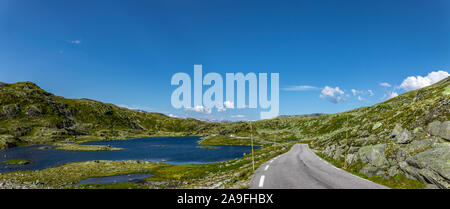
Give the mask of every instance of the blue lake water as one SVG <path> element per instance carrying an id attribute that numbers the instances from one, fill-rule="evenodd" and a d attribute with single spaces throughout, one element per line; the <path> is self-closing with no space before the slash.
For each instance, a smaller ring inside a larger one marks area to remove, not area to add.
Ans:
<path id="1" fill-rule="evenodd" d="M 50 149 L 40 149 L 38 148 L 49 145 L 37 145 L 18 147 L 5 150 L 0 150 L 0 161 L 15 159 L 24 159 L 32 161 L 28 164 L 24 165 L 8 165 L 4 163 L 0 163 L 0 173 L 21 170 L 38 170 L 56 166 L 71 162 L 75 162 L 97 160 L 142 160 L 156 162 L 163 162 L 173 164 L 195 164 L 210 163 L 234 159 L 242 157 L 244 153 L 251 153 L 251 146 L 214 145 L 220 149 L 206 149 L 198 148 L 200 145 L 196 142 L 200 141 L 199 137 L 158 137 L 156 138 L 142 138 L 126 140 L 99 141 L 83 143 L 87 145 L 108 145 L 119 148 L 123 148 L 123 150 L 117 151 L 70 151 Z"/>

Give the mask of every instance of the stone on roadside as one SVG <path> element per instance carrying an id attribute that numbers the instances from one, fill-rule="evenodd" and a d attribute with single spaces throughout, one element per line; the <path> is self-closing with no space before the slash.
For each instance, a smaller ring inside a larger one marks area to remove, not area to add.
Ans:
<path id="1" fill-rule="evenodd" d="M 394 177 L 400 173 L 398 166 L 392 166 L 394 167 L 390 167 L 388 170 L 388 174 L 390 177 Z"/>
<path id="2" fill-rule="evenodd" d="M 387 158 L 386 160 L 385 152 L 386 144 L 379 144 L 375 145 L 371 145 L 359 148 L 358 155 L 360 159 L 361 159 L 363 163 L 369 163 L 373 166 L 377 167 L 381 167 L 387 165 L 388 163 Z"/>
<path id="3" fill-rule="evenodd" d="M 348 164 L 352 164 L 356 162 L 357 162 L 357 158 L 356 154 L 348 154 L 346 159 L 346 163 Z"/>
<path id="4" fill-rule="evenodd" d="M 384 174 L 384 172 L 379 168 L 373 166 L 369 164 L 365 166 L 360 170 L 360 174 L 361 173 L 369 177 L 378 176 L 380 176 Z"/>

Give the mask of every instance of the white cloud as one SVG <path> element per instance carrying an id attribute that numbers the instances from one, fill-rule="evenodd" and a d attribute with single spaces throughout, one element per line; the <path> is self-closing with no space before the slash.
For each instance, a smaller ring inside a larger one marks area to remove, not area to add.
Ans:
<path id="1" fill-rule="evenodd" d="M 209 108 L 205 108 L 204 106 L 195 106 L 197 107 L 189 108 L 185 108 L 185 110 L 193 111 L 202 113 L 211 114 L 212 112 L 213 111 Z"/>
<path id="2" fill-rule="evenodd" d="M 383 82 L 379 84 L 380 86 L 387 87 L 391 87 L 391 84 L 390 84 L 386 82 Z"/>
<path id="3" fill-rule="evenodd" d="M 320 98 L 324 99 L 328 99 L 330 102 L 335 103 L 345 101 L 344 91 L 343 91 L 338 87 L 332 88 L 328 86 L 325 86 L 322 90 L 320 96 Z"/>
<path id="4" fill-rule="evenodd" d="M 374 96 L 374 94 L 372 90 L 368 90 L 369 96 Z"/>
<path id="5" fill-rule="evenodd" d="M 359 94 L 363 94 L 363 91 L 352 89 L 351 90 L 351 91 L 354 97 L 355 96 Z"/>
<path id="6" fill-rule="evenodd" d="M 225 101 L 224 104 L 225 108 L 234 109 L 234 102 L 229 101 Z"/>
<path id="7" fill-rule="evenodd" d="M 383 95 L 384 96 L 380 99 L 383 100 L 388 100 L 398 96 L 398 93 L 394 91 L 391 92 Z"/>
<path id="8" fill-rule="evenodd" d="M 426 77 L 418 76 L 411 76 L 406 78 L 399 87 L 407 91 L 413 90 L 425 87 L 433 84 L 449 76 L 449 73 L 445 71 L 438 71 L 434 72 L 434 71 L 425 76 Z"/>
<path id="9" fill-rule="evenodd" d="M 364 100 L 365 99 L 360 96 L 358 96 L 358 100 L 361 101 L 362 101 Z"/>
<path id="10" fill-rule="evenodd" d="M 68 42 L 72 44 L 78 45 L 81 44 L 81 40 L 69 40 Z"/>
<path id="11" fill-rule="evenodd" d="M 229 117 L 234 118 L 244 118 L 247 116 L 243 115 L 232 115 Z"/>
<path id="12" fill-rule="evenodd" d="M 297 86 L 291 86 L 286 88 L 282 88 L 282 90 L 287 91 L 303 91 L 316 90 L 320 90 L 320 88 L 312 86 L 306 85 L 301 85 Z"/>
<path id="13" fill-rule="evenodd" d="M 147 112 L 152 111 L 152 108 L 144 106 L 134 105 L 118 104 L 117 106 L 125 108 L 132 110 L 141 111 L 145 111 Z"/>
<path id="14" fill-rule="evenodd" d="M 169 114 L 168 116 L 170 117 L 179 118 L 179 117 L 173 114 Z"/>
<path id="15" fill-rule="evenodd" d="M 393 98 L 398 96 L 398 93 L 396 92 L 391 92 L 391 93 L 388 98 L 389 99 Z"/>

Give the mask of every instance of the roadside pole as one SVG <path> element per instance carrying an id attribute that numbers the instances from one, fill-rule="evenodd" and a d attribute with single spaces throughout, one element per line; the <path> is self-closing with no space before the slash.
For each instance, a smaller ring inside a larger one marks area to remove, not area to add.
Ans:
<path id="1" fill-rule="evenodd" d="M 348 116 L 347 114 L 346 125 L 346 140 L 345 151 L 344 166 L 345 170 L 347 167 L 347 161 L 348 145 Z"/>
<path id="2" fill-rule="evenodd" d="M 251 140 L 252 154 L 252 160 L 253 172 L 255 169 L 254 160 L 254 156 L 253 141 L 253 132 L 252 125 L 252 121 L 250 121 L 251 133 Z"/>

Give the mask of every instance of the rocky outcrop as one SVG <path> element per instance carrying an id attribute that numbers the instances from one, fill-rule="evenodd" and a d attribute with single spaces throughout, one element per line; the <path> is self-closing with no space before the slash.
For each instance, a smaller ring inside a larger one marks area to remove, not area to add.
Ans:
<path id="1" fill-rule="evenodd" d="M 41 114 L 41 110 L 35 106 L 33 104 L 32 106 L 28 106 L 26 110 L 26 113 L 25 114 L 30 117 L 36 117 L 40 115 Z"/>
<path id="2" fill-rule="evenodd" d="M 408 175 L 413 177 L 425 183 L 430 183 L 434 184 L 440 188 L 450 189 L 450 147 L 442 147 L 440 148 L 436 148 L 430 149 L 408 158 L 406 162 L 402 162 L 399 164 L 402 171 Z"/>
<path id="3" fill-rule="evenodd" d="M 20 109 L 18 105 L 16 104 L 12 105 L 7 105 L 3 106 L 2 110 L 2 114 L 7 118 L 11 119 L 17 117 L 20 112 Z"/>
<path id="4" fill-rule="evenodd" d="M 0 135 L 0 150 L 5 149 L 11 148 L 16 146 L 16 140 L 12 137 L 14 136 L 4 135 Z"/>
<path id="5" fill-rule="evenodd" d="M 442 122 L 438 121 L 434 121 L 428 125 L 428 130 L 431 135 L 434 136 L 440 137 L 447 140 L 450 140 L 450 121 L 446 121 Z"/>
<path id="6" fill-rule="evenodd" d="M 401 124 L 399 124 L 397 123 L 394 128 L 391 134 L 391 138 L 396 137 L 403 131 Z"/>

